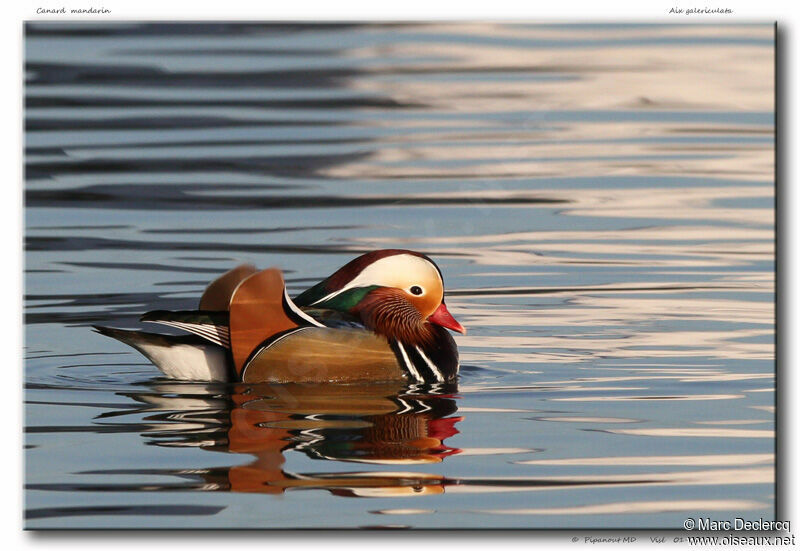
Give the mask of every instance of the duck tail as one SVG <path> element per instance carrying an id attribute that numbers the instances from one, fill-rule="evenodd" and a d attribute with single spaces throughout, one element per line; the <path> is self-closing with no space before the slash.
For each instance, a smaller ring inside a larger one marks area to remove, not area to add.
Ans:
<path id="1" fill-rule="evenodd" d="M 97 333 L 117 340 L 137 350 L 155 365 L 166 377 L 182 380 L 205 381 L 229 381 L 231 377 L 231 369 L 227 351 L 222 347 L 195 336 L 188 335 L 180 336 L 167 335 L 99 326 L 92 326 Z"/>

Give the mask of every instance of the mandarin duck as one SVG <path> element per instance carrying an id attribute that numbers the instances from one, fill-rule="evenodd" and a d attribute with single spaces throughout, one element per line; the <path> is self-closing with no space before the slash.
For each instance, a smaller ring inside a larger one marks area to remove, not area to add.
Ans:
<path id="1" fill-rule="evenodd" d="M 259 271 L 252 265 L 238 266 L 211 282 L 203 294 L 197 311 L 151 311 L 142 316 L 140 321 L 160 323 L 187 331 L 192 335 L 175 336 L 95 326 L 95 330 L 131 346 L 143 354 L 167 376 L 173 379 L 257 383 L 369 382 L 402 380 L 411 383 L 441 383 L 455 381 L 459 368 L 457 347 L 448 329 L 465 333 L 463 326 L 454 319 L 445 305 L 442 273 L 434 262 L 425 255 L 408 250 L 390 249 L 370 252 L 353 260 L 322 281 L 292 299 L 288 295 L 281 271 L 275 268 Z"/>

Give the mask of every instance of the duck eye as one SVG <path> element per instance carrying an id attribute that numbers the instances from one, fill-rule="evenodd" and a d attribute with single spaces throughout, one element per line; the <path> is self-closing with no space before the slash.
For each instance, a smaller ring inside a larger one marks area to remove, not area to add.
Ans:
<path id="1" fill-rule="evenodd" d="M 423 289 L 421 287 L 414 285 L 416 286 L 412 286 L 409 290 L 411 294 L 419 296 L 423 293 Z"/>

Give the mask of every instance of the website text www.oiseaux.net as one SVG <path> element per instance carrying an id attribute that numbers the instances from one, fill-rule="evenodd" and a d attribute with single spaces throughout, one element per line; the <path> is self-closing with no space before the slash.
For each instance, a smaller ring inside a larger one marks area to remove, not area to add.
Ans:
<path id="1" fill-rule="evenodd" d="M 780 546 L 785 545 L 795 547 L 796 545 L 795 536 L 793 535 L 775 536 L 732 535 L 716 536 L 687 536 L 686 539 L 689 545 L 697 545 L 712 546 L 716 545 L 729 546 L 736 546 L 740 545 L 747 546 Z"/>

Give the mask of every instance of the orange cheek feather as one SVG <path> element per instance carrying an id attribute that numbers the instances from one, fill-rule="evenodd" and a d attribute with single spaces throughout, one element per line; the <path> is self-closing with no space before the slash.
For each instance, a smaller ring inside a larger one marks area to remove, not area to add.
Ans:
<path id="1" fill-rule="evenodd" d="M 406 298 L 413 304 L 420 313 L 423 318 L 426 318 L 435 312 L 442 298 L 429 295 L 422 297 L 416 297 L 412 295 L 408 295 Z"/>

